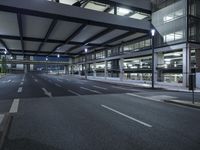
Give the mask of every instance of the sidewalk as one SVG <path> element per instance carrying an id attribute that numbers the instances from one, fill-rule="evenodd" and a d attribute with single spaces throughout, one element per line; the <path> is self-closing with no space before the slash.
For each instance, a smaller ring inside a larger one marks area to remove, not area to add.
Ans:
<path id="1" fill-rule="evenodd" d="M 150 89 L 151 85 L 151 82 L 149 81 L 144 82 L 143 80 L 143 82 L 139 81 L 128 80 L 120 81 L 120 79 L 118 78 L 109 78 L 109 77 L 105 79 L 104 77 L 98 77 L 88 76 L 88 80 L 92 80 L 104 82 L 120 84 L 132 85 L 144 87 L 149 87 Z M 192 91 L 190 91 L 185 87 L 181 85 L 183 84 L 177 84 L 161 83 L 157 83 L 159 82 L 155 83 L 155 88 L 160 88 L 173 91 L 190 92 Z M 196 89 L 195 92 L 200 92 L 200 89 Z M 84 78 L 84 76 L 81 76 L 81 78 Z M 80 77 L 79 75 L 78 77 Z"/>

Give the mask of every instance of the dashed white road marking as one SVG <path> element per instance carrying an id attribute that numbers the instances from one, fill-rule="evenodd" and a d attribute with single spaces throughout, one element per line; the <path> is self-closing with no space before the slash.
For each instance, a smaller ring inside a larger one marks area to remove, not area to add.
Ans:
<path id="1" fill-rule="evenodd" d="M 23 85 L 24 82 L 23 81 L 19 84 L 22 85 Z"/>
<path id="2" fill-rule="evenodd" d="M 41 89 L 45 92 L 43 93 L 49 97 L 52 97 L 52 93 L 47 91 L 45 88 L 43 88 Z"/>
<path id="3" fill-rule="evenodd" d="M 74 91 L 70 90 L 67 91 L 78 96 L 80 96 L 80 94 Z"/>
<path id="4" fill-rule="evenodd" d="M 109 110 L 118 114 L 131 120 L 143 125 L 150 128 L 153 126 L 149 124 L 134 118 L 130 116 L 120 112 L 116 110 L 105 105 L 100 105 L 103 107 Z"/>
<path id="5" fill-rule="evenodd" d="M 104 90 L 107 90 L 107 88 L 102 87 L 94 85 L 93 87 Z"/>
<path id="6" fill-rule="evenodd" d="M 152 98 L 150 97 L 146 97 L 135 94 L 131 93 L 125 93 L 128 95 L 140 98 L 149 100 L 161 102 L 161 100 Z"/>
<path id="7" fill-rule="evenodd" d="M 125 88 L 116 86 L 112 86 L 110 87 L 123 90 L 132 91 L 138 91 L 138 92 L 143 90 L 131 89 Z"/>
<path id="8" fill-rule="evenodd" d="M 33 80 L 36 82 L 38 82 L 38 80 L 36 79 Z"/>
<path id="9" fill-rule="evenodd" d="M 56 83 L 55 84 L 56 86 L 61 87 L 62 87 L 62 86 Z"/>
<path id="10" fill-rule="evenodd" d="M 8 83 L 12 81 L 10 80 L 8 80 Z"/>
<path id="11" fill-rule="evenodd" d="M 83 87 L 80 87 L 80 88 L 94 93 L 101 94 L 101 92 L 94 90 Z"/>
<path id="12" fill-rule="evenodd" d="M 10 109 L 9 112 L 12 113 L 16 113 L 18 110 L 19 103 L 20 99 L 14 99 Z"/>
<path id="13" fill-rule="evenodd" d="M 18 93 L 21 93 L 23 89 L 24 88 L 20 87 L 18 89 Z"/>

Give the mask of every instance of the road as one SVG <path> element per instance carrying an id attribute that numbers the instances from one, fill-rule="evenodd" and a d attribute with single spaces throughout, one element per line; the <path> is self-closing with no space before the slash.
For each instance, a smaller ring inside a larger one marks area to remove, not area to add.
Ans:
<path id="1" fill-rule="evenodd" d="M 33 150 L 109 150 L 155 150 L 159 149 L 166 150 L 200 150 L 200 110 L 192 108 L 166 103 L 162 100 L 169 99 L 187 100 L 191 98 L 191 93 L 181 92 L 167 91 L 160 89 L 153 90 L 134 86 L 119 85 L 93 81 L 83 79 L 66 75 L 60 76 L 32 73 L 26 74 L 12 74 L 0 79 L 0 114 L 8 112 L 12 112 L 14 117 L 11 126 L 5 145 L 5 150 L 20 150 L 24 149 Z M 197 101 L 200 95 L 196 94 Z"/>

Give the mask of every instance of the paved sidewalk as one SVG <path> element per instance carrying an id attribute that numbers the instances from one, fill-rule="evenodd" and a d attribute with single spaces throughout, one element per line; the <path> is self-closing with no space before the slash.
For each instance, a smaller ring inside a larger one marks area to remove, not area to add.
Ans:
<path id="1" fill-rule="evenodd" d="M 191 101 L 187 101 L 175 100 L 163 100 L 168 103 L 172 103 L 181 105 L 195 108 L 200 109 L 200 103 L 198 102 L 196 102 L 192 103 Z"/>
<path id="2" fill-rule="evenodd" d="M 104 77 L 97 77 L 95 78 L 91 76 L 88 76 L 89 81 L 90 80 L 94 80 L 97 81 L 106 82 L 120 84 L 124 84 L 133 85 L 145 87 L 149 87 L 150 89 L 151 85 L 151 82 L 149 81 L 144 82 L 143 80 L 143 82 L 139 81 L 128 80 L 120 81 L 120 79 L 118 78 L 109 78 L 105 79 Z M 168 90 L 178 91 L 187 92 L 192 92 L 190 91 L 185 87 L 181 85 L 183 84 L 177 84 L 161 83 L 156 83 L 155 86 L 155 88 L 160 88 Z M 200 89 L 196 89 L 195 92 L 200 92 Z M 84 78 L 82 75 L 81 78 Z"/>

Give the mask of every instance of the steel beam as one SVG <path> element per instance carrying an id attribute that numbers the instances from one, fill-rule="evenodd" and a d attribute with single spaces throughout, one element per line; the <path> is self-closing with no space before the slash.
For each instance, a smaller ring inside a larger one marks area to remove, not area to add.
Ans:
<path id="1" fill-rule="evenodd" d="M 57 20 L 52 20 L 51 25 L 50 25 L 48 30 L 42 43 L 40 44 L 38 49 L 36 53 L 35 54 L 35 55 L 39 54 L 37 53 L 40 52 L 43 46 L 48 39 L 53 30 L 57 23 Z"/>
<path id="2" fill-rule="evenodd" d="M 24 44 L 23 35 L 23 31 L 22 18 L 20 13 L 17 14 L 18 27 L 20 35 L 20 36 L 21 45 L 22 49 L 24 55 Z"/>

